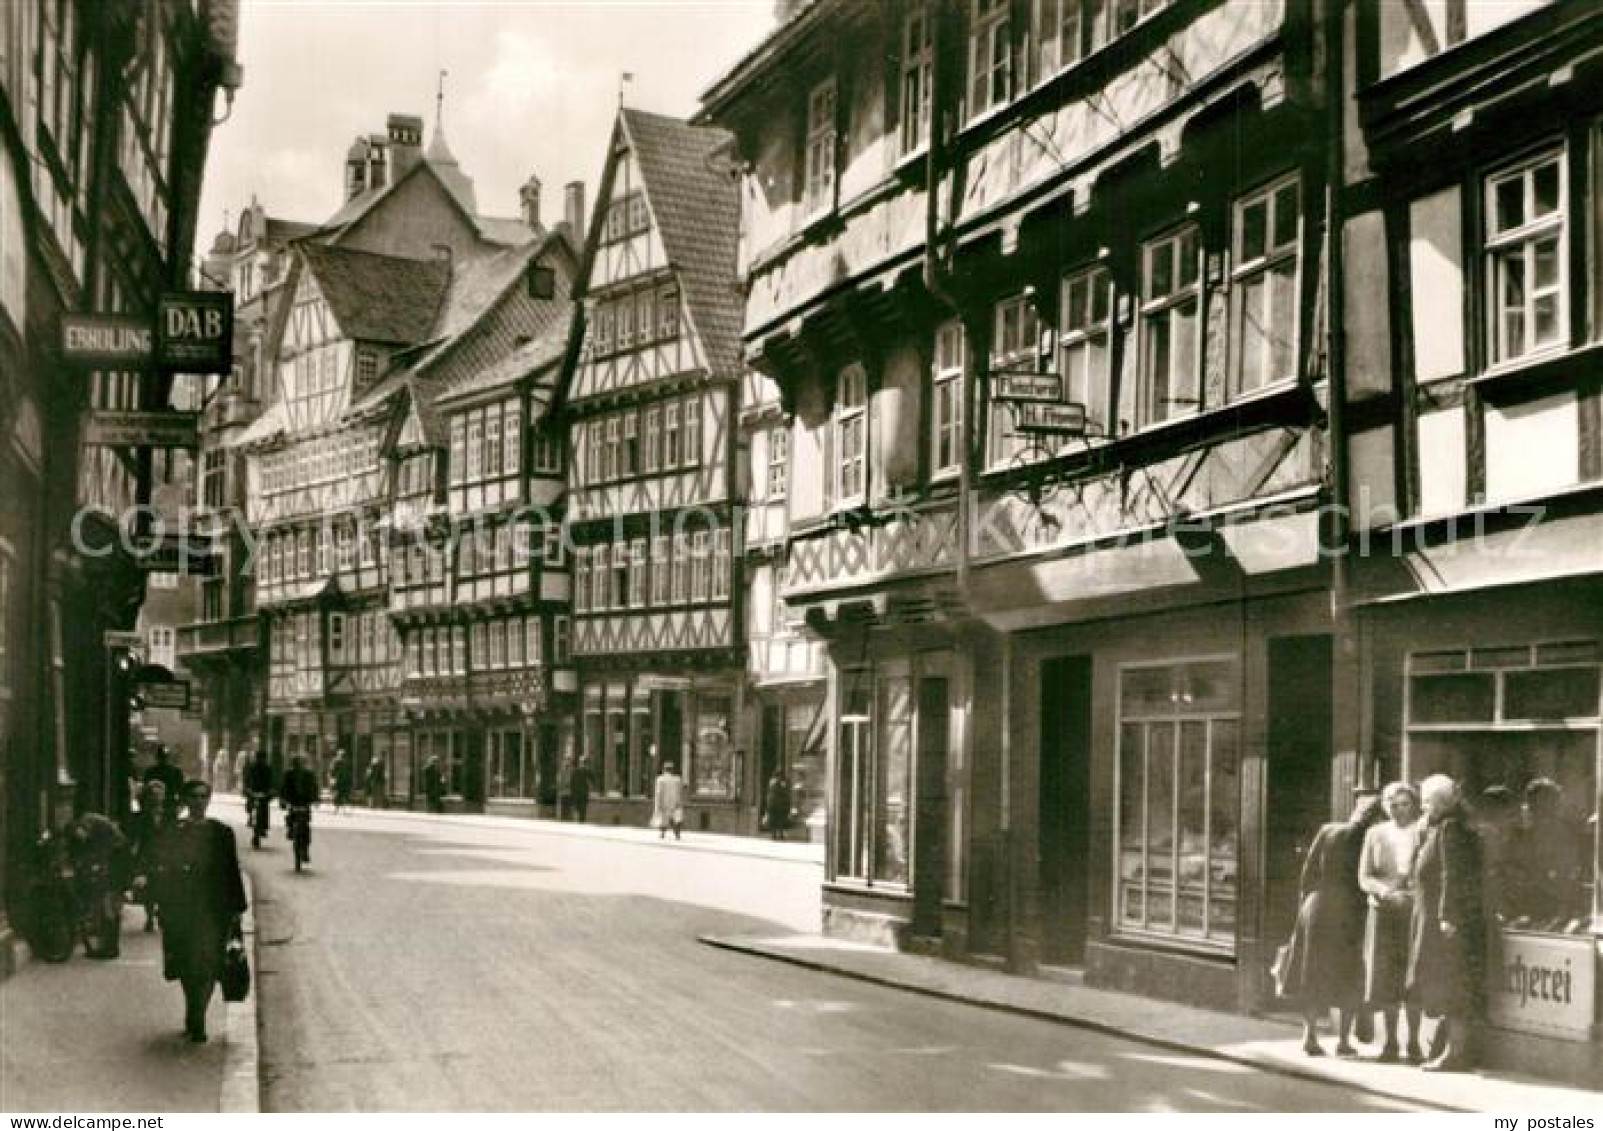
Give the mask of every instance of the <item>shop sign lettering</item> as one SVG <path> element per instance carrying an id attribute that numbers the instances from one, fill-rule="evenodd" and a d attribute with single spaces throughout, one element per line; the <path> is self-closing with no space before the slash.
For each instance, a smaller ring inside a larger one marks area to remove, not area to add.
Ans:
<path id="1" fill-rule="evenodd" d="M 1500 966 L 1489 973 L 1490 1020 L 1500 1027 L 1578 1041 L 1589 1041 L 1594 1018 L 1594 991 L 1596 963 L 1590 939 L 1510 934 L 1503 934 Z"/>

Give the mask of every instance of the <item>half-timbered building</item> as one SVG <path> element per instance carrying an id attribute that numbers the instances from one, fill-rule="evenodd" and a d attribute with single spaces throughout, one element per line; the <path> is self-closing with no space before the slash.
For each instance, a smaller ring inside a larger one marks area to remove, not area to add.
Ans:
<path id="1" fill-rule="evenodd" d="M 1445 773 L 1462 782 L 1472 805 L 1502 792 L 1526 811 L 1493 873 L 1499 967 L 1488 972 L 1486 1051 L 1498 1062 L 1586 1083 L 1603 1077 L 1597 994 L 1603 925 L 1603 863 L 1595 815 L 1603 810 L 1603 499 L 1603 181 L 1603 9 L 1593 2 L 1360 6 L 1350 23 L 1352 110 L 1344 143 L 1345 398 L 1355 550 L 1349 589 L 1357 640 L 1359 749 L 1384 781 Z M 1526 971 L 1532 979 L 1574 978 L 1575 992 L 1527 993 Z"/>
<path id="2" fill-rule="evenodd" d="M 707 93 L 703 115 L 735 132 L 745 168 L 742 224 L 746 359 L 777 380 L 791 425 L 786 603 L 828 644 L 832 782 L 825 910 L 827 926 L 1000 961 L 1016 969 L 1079 965 L 1088 983 L 1236 1009 L 1267 1000 L 1267 963 L 1295 901 L 1295 839 L 1349 799 L 1352 769 L 1331 747 L 1332 621 L 1317 519 L 1326 461 L 1320 58 L 1309 5 L 1178 0 L 860 4 L 821 0 L 802 8 Z"/>
<path id="3" fill-rule="evenodd" d="M 601 819 L 644 823 L 654 774 L 674 762 L 688 782 L 691 827 L 749 831 L 753 798 L 737 737 L 744 708 L 744 630 L 734 526 L 739 476 L 736 425 L 740 393 L 739 298 L 734 286 L 738 197 L 725 132 L 625 107 L 615 120 L 582 269 L 583 337 L 563 398 L 571 454 L 568 513 L 573 531 L 574 620 L 573 653 L 579 674 L 580 750 L 593 779 L 592 812 Z"/>
<path id="4" fill-rule="evenodd" d="M 391 750 L 387 778 L 392 794 L 416 792 L 418 766 L 438 757 L 451 805 L 532 814 L 541 781 L 554 781 L 554 761 L 565 737 L 571 745 L 573 674 L 568 666 L 568 581 L 562 543 L 563 441 L 546 419 L 566 352 L 577 256 L 563 226 L 554 233 L 457 271 L 425 346 L 397 362 L 388 376 L 355 406 L 349 418 L 388 421 L 384 451 L 391 482 L 389 612 L 401 641 L 400 704 L 409 720 L 410 746 Z"/>
<path id="5" fill-rule="evenodd" d="M 257 600 L 269 657 L 264 740 L 269 751 L 286 759 L 298 753 L 319 768 L 341 749 L 351 758 L 371 753 L 374 736 L 391 734 L 406 722 L 396 707 L 400 646 L 387 609 L 388 545 L 380 530 L 388 499 L 381 422 L 349 417 L 353 403 L 374 384 L 393 354 L 418 344 L 433 322 L 449 282 L 450 266 L 442 259 L 406 259 L 298 243 L 274 342 L 278 389 L 276 402 L 246 432 L 252 455 L 248 515 L 257 543 Z"/>
<path id="6" fill-rule="evenodd" d="M 161 291 L 188 289 L 205 161 L 222 88 L 232 97 L 242 78 L 235 56 L 239 6 L 232 0 L 157 0 L 133 5 L 55 0 L 0 5 L 0 552 L 0 960 L 11 961 L 8 920 L 27 930 L 31 847 L 38 834 L 72 818 L 74 798 L 113 815 L 127 812 L 130 686 L 121 681 L 104 633 L 132 631 L 146 592 L 146 574 L 117 534 L 132 509 L 184 467 L 164 450 L 80 445 L 80 427 L 91 410 L 157 409 L 169 405 L 173 379 L 150 372 L 71 369 L 64 361 L 59 328 L 63 315 L 105 312 L 153 321 Z"/>

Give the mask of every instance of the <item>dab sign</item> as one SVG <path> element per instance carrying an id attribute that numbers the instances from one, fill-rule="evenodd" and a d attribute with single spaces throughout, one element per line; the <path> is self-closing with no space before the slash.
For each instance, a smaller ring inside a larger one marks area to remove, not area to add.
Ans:
<path id="1" fill-rule="evenodd" d="M 224 291 L 165 292 L 159 299 L 156 328 L 156 362 L 161 368 L 192 373 L 229 373 L 232 367 L 233 310 L 232 295 Z"/>

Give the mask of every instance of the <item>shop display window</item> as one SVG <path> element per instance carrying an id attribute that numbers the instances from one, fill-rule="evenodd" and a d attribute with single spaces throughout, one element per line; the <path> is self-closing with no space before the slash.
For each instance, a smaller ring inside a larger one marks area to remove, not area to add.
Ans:
<path id="1" fill-rule="evenodd" d="M 1117 923 L 1121 932 L 1165 936 L 1219 949 L 1233 949 L 1236 927 L 1239 794 L 1239 677 L 1234 659 L 1208 659 L 1155 665 L 1129 665 L 1121 671 L 1119 746 Z"/>
<path id="2" fill-rule="evenodd" d="M 1517 930 L 1580 935 L 1591 931 L 1595 884 L 1596 805 L 1603 710 L 1603 655 L 1596 641 L 1567 641 L 1543 644 L 1472 648 L 1412 653 L 1408 659 L 1405 771 L 1412 781 L 1440 772 L 1458 781 L 1481 838 L 1487 862 L 1488 906 L 1503 926 Z M 1500 811 L 1488 802 L 1499 791 L 1511 804 Z"/>
<path id="3" fill-rule="evenodd" d="M 728 695 L 698 695 L 693 766 L 693 783 L 695 795 L 706 797 L 731 798 L 735 796 L 736 779 L 734 754 L 730 731 L 732 704 Z"/>

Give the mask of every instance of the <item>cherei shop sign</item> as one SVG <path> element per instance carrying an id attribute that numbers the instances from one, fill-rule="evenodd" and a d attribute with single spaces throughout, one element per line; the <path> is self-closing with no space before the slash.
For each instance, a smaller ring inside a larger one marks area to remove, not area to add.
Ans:
<path id="1" fill-rule="evenodd" d="M 1501 965 L 1489 974 L 1489 1012 L 1492 1023 L 1503 1028 L 1574 1041 L 1590 1041 L 1595 1017 L 1597 955 L 1592 938 L 1504 933 L 1502 937 Z"/>

